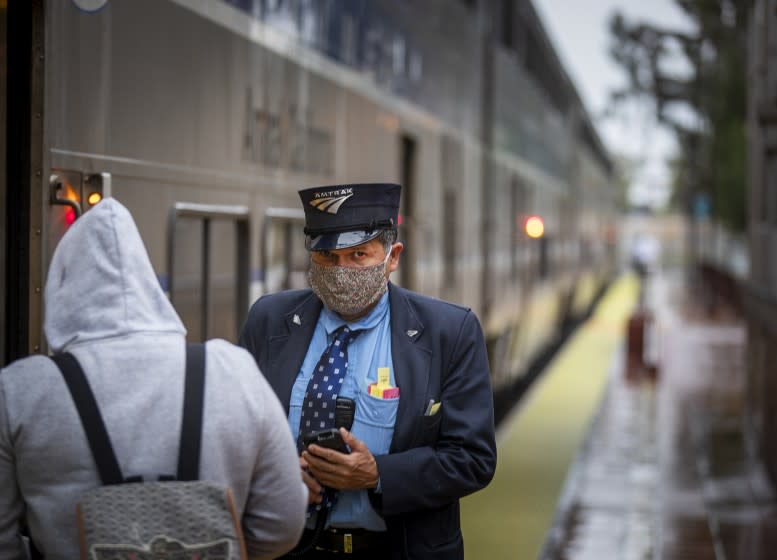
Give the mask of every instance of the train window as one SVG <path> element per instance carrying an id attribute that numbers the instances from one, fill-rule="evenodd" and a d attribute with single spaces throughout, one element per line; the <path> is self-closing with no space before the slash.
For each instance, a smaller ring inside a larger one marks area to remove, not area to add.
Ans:
<path id="1" fill-rule="evenodd" d="M 249 235 L 249 212 L 246 207 L 176 203 L 171 211 L 168 229 L 168 264 L 170 299 L 187 327 L 187 340 L 194 342 L 216 337 L 235 342 L 245 317 L 248 305 L 248 288 L 249 270 L 248 257 Z"/>
<path id="2" fill-rule="evenodd" d="M 196 341 L 201 341 L 205 339 L 205 330 L 203 322 L 203 311 L 201 303 L 203 292 L 203 284 L 204 224 L 202 220 L 193 218 L 182 217 L 175 222 L 175 241 L 173 263 L 173 268 L 169 271 L 170 283 L 170 295 L 175 307 L 186 327 L 189 340 Z"/>
<path id="3" fill-rule="evenodd" d="M 207 332 L 215 336 L 236 342 L 242 323 L 237 303 L 236 276 L 238 270 L 237 263 L 237 229 L 232 221 L 221 219 L 215 219 L 210 222 L 210 235 L 207 241 L 211 245 L 207 253 L 210 257 L 209 268 L 207 275 L 210 296 L 208 299 Z"/>
<path id="4" fill-rule="evenodd" d="M 308 253 L 305 247 L 303 228 L 304 222 L 304 213 L 302 209 L 270 208 L 266 211 L 262 227 L 261 240 L 261 269 L 263 277 L 263 285 L 262 294 L 281 290 L 302 288 L 307 286 Z"/>
<path id="5" fill-rule="evenodd" d="M 354 18 L 351 14 L 343 13 L 341 22 L 342 30 L 340 37 L 340 58 L 346 65 L 353 66 L 356 64 L 357 54 L 356 56 L 358 39 L 357 26 Z"/>

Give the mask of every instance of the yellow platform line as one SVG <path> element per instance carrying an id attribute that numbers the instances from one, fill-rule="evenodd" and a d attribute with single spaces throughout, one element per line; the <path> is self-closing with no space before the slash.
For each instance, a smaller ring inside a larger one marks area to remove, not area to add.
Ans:
<path id="1" fill-rule="evenodd" d="M 505 421 L 498 435 L 498 460 L 495 478 L 486 489 L 464 499 L 462 503 L 462 526 L 464 533 L 465 555 L 468 560 L 491 559 L 533 560 L 538 557 L 553 520 L 558 500 L 569 468 L 584 439 L 602 397 L 615 353 L 625 334 L 626 322 L 638 299 L 639 283 L 633 275 L 624 275 L 612 285 L 600 302 L 591 318 L 581 326 L 523 398 L 517 411 Z"/>

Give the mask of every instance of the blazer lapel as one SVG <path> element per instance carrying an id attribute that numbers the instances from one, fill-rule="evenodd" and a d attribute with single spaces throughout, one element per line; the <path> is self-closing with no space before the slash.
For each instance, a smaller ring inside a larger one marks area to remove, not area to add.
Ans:
<path id="1" fill-rule="evenodd" d="M 284 321 L 278 324 L 278 332 L 269 333 L 268 347 L 269 357 L 269 375 L 265 374 L 288 414 L 291 391 L 304 359 L 318 319 L 322 306 L 321 302 L 311 293 L 298 307 L 284 316 Z"/>
<path id="2" fill-rule="evenodd" d="M 413 439 L 414 431 L 418 425 L 417 421 L 424 411 L 429 375 L 429 371 L 432 349 L 423 336 L 424 327 L 418 318 L 403 290 L 389 283 L 390 294 L 392 358 L 396 383 L 400 390 L 400 399 L 391 447 L 391 452 L 408 448 Z"/>

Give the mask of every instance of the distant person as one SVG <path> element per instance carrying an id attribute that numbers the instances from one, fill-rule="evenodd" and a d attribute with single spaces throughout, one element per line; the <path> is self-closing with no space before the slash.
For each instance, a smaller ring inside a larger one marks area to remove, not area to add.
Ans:
<path id="1" fill-rule="evenodd" d="M 300 464 L 317 510 L 311 517 L 299 548 L 300 558 L 417 559 L 463 559 L 459 499 L 488 485 L 496 466 L 493 406 L 486 349 L 480 324 L 470 309 L 409 291 L 389 283 L 389 275 L 398 268 L 403 244 L 396 241 L 401 186 L 393 184 L 347 184 L 306 189 L 299 192 L 305 213 L 306 245 L 310 253 L 309 289 L 282 292 L 262 297 L 253 305 L 239 342 L 251 351 L 288 412 L 288 421 L 301 453 Z M 353 417 L 344 422 L 338 433 L 350 450 L 350 455 L 315 444 L 305 447 L 306 434 L 337 427 L 340 404 L 353 403 Z M 317 541 L 314 529 L 323 518 L 326 526 Z"/>
<path id="2" fill-rule="evenodd" d="M 45 290 L 45 333 L 53 353 L 71 352 L 82 367 L 94 393 L 121 468 L 126 476 L 176 473 L 181 423 L 185 365 L 185 329 L 156 279 L 138 231 L 128 211 L 114 199 L 105 199 L 73 224 L 58 245 L 51 262 Z M 47 560 L 71 560 L 79 558 L 79 530 L 76 524 L 76 504 L 84 492 L 101 484 L 82 424 L 62 375 L 50 358 L 38 355 L 17 361 L 0 372 L 0 559 L 25 558 L 19 533 L 21 523 L 28 525 L 32 540 Z M 274 558 L 292 548 L 302 532 L 308 493 L 299 472 L 297 455 L 281 405 L 248 352 L 222 340 L 212 340 L 206 343 L 206 373 L 200 479 L 223 484 L 232 490 L 251 558 Z"/>
<path id="3" fill-rule="evenodd" d="M 645 278 L 657 265 L 661 250 L 659 241 L 653 235 L 641 233 L 635 236 L 631 245 L 631 258 L 632 266 L 640 278 Z"/>

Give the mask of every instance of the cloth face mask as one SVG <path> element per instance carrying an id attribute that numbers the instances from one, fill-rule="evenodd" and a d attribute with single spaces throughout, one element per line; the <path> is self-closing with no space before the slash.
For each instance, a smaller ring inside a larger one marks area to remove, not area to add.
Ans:
<path id="1" fill-rule="evenodd" d="M 357 314 L 376 302 L 387 290 L 388 277 L 385 273 L 385 266 L 391 255 L 390 250 L 383 262 L 371 266 L 361 267 L 352 267 L 336 265 L 321 265 L 312 261 L 308 274 L 309 281 L 312 289 L 326 306 L 339 314 L 347 316 Z"/>

